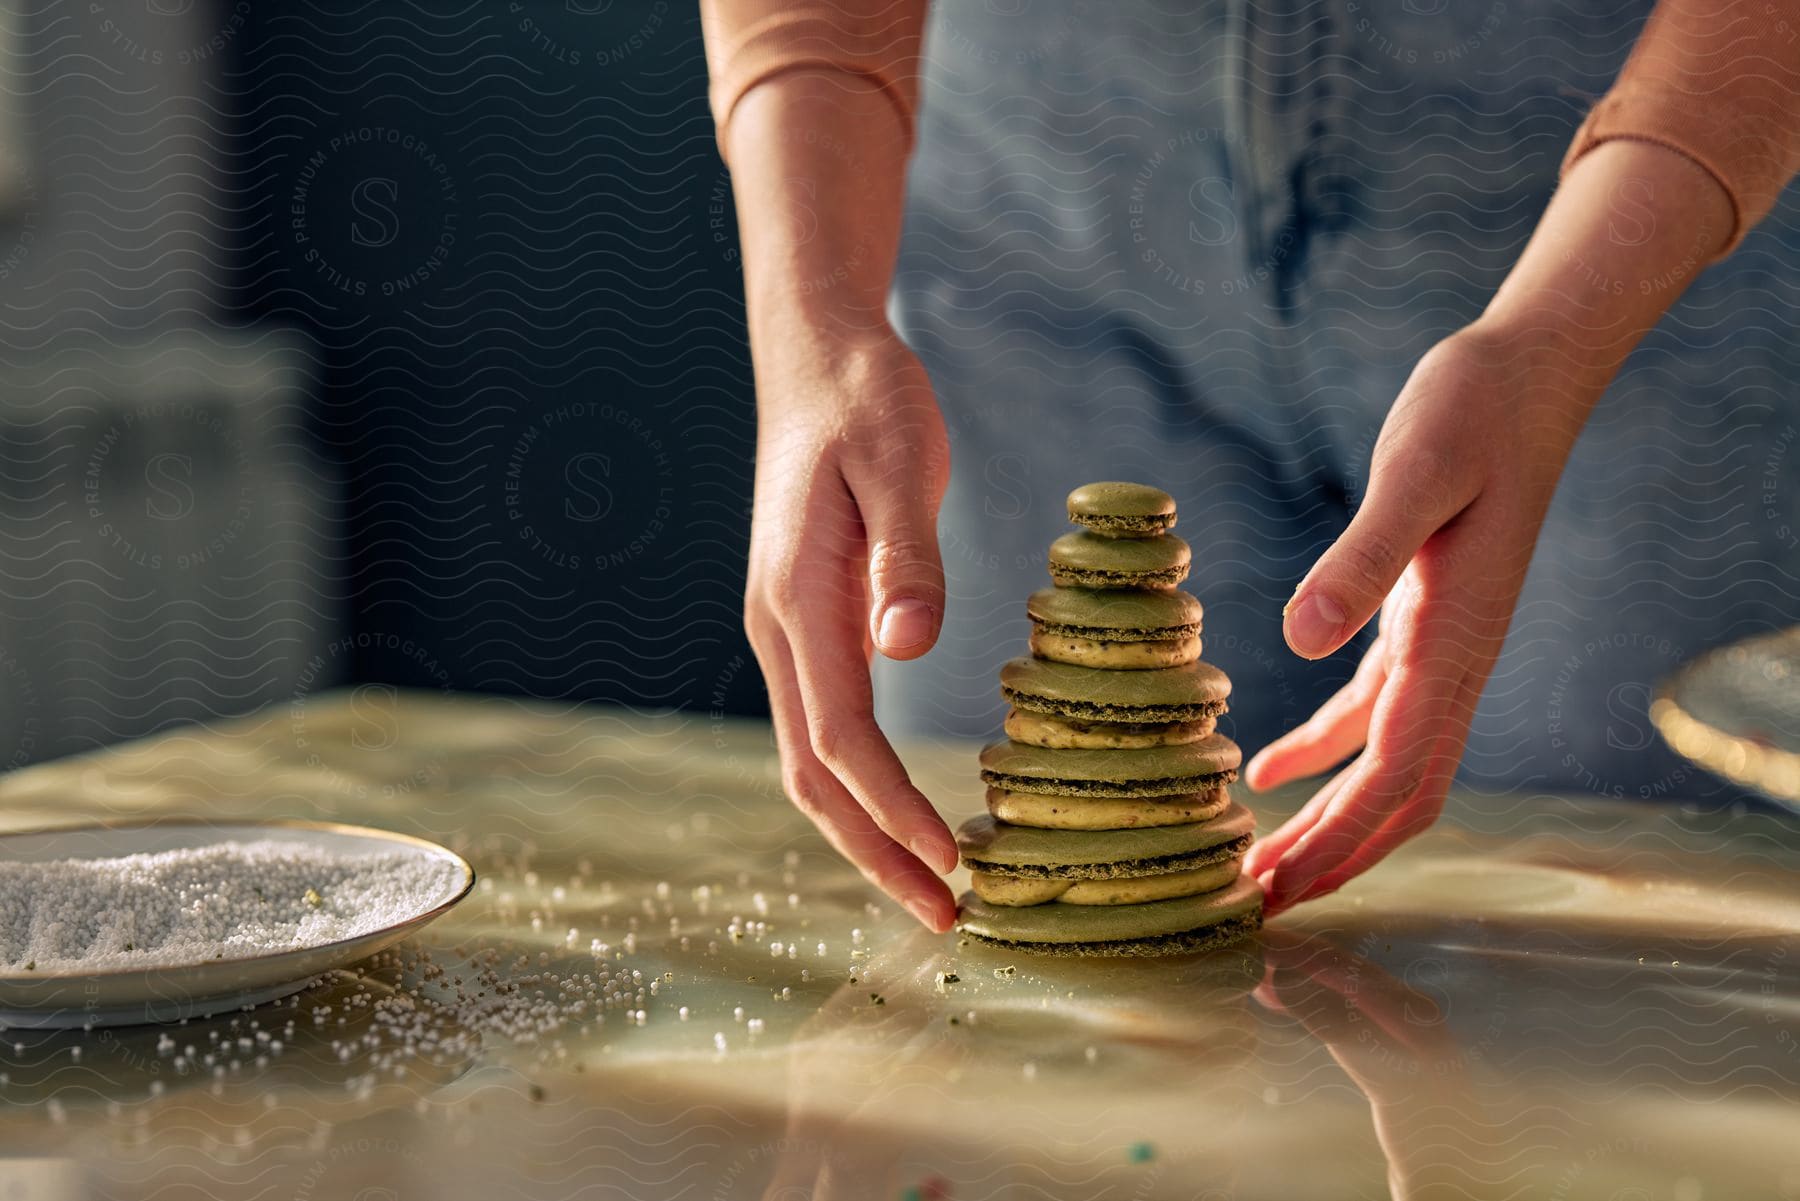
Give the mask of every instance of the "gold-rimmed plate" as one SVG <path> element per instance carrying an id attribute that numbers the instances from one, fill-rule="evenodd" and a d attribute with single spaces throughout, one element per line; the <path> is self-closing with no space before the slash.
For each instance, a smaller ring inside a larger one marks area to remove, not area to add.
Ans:
<path id="1" fill-rule="evenodd" d="M 425 857 L 446 864 L 445 883 L 438 894 L 419 899 L 415 911 L 349 938 L 242 957 L 99 971 L 0 971 L 0 1026 L 27 1028 L 62 1028 L 167 1022 L 255 1005 L 297 992 L 320 974 L 358 962 L 404 938 L 445 913 L 465 897 L 474 885 L 474 870 L 457 854 L 430 841 L 378 829 L 329 823 L 278 820 L 246 822 L 172 821 L 138 824 L 93 824 L 0 835 L 0 873 L 10 865 L 72 859 L 102 859 L 253 841 L 288 842 L 327 854 L 351 857 L 394 854 Z"/>
<path id="2" fill-rule="evenodd" d="M 1680 669 L 1660 685 L 1651 707 L 1651 718 L 1670 746 L 1706 769 L 1793 807 L 1800 807 L 1800 626 L 1740 641 L 1707 653 Z"/>

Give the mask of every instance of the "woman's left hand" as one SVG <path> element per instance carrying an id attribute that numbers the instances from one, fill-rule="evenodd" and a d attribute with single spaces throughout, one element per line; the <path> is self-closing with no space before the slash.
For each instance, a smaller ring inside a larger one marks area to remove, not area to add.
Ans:
<path id="1" fill-rule="evenodd" d="M 1545 511 L 1587 404 L 1560 385 L 1553 363 L 1529 340 L 1495 336 L 1476 325 L 1440 343 L 1419 363 L 1390 413 L 1375 450 L 1367 495 L 1345 532 L 1303 580 L 1285 611 L 1285 635 L 1295 651 L 1315 659 L 1337 650 L 1380 610 L 1380 631 L 1351 681 L 1309 720 L 1254 756 L 1245 773 L 1258 791 L 1320 772 L 1356 754 L 1295 817 L 1251 848 L 1246 869 L 1264 884 L 1270 913 L 1335 889 L 1426 828 L 1438 815 L 1466 739 L 1475 706 L 1499 652 Z"/>
<path id="2" fill-rule="evenodd" d="M 1389 413 L 1375 448 L 1366 498 L 1345 531 L 1302 581 L 1284 613 L 1286 641 L 1298 654 L 1317 659 L 1338 650 L 1381 610 L 1381 629 L 1350 683 L 1305 723 L 1256 755 L 1246 769 L 1247 782 L 1258 790 L 1314 774 L 1356 755 L 1289 821 L 1250 849 L 1245 868 L 1265 886 L 1270 914 L 1338 888 L 1431 824 L 1443 806 L 1477 703 L 1499 653 L 1551 497 L 1577 435 L 1620 364 L 1695 275 L 1730 243 L 1737 217 L 1730 197 L 1705 169 L 1677 151 L 1652 143 L 1616 139 L 1593 148 L 1569 169 L 1523 254 L 1478 321 L 1435 346 L 1418 364 Z"/>

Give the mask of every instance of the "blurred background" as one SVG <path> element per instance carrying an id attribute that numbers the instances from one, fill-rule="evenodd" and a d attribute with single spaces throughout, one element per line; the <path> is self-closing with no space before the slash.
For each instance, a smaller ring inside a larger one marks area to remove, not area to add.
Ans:
<path id="1" fill-rule="evenodd" d="M 740 619 L 754 447 L 754 413 L 730 180 L 716 152 L 696 6 L 671 0 L 508 0 L 504 3 L 251 4 L 246 0 L 58 0 L 0 7 L 0 588 L 0 767 L 16 766 L 349 683 L 514 694 L 716 714 L 767 713 Z M 1731 801 L 1745 795 L 1694 769 L 1655 735 L 1648 715 L 1656 680 L 1712 646 L 1769 630 L 1767 609 L 1791 599 L 1800 498 L 1780 380 L 1792 380 L 1796 230 L 1793 195 L 1732 260 L 1733 293 L 1710 271 L 1642 351 L 1660 401 L 1614 397 L 1595 418 L 1634 459 L 1579 466 L 1564 483 L 1566 524 L 1539 546 L 1581 587 L 1529 590 L 1464 766 L 1476 781 Z M 1206 654 L 1239 682 L 1239 737 L 1293 725 L 1348 675 L 1361 645 L 1312 665 L 1280 646 L 1278 602 L 1348 518 L 1383 408 L 1420 352 L 1476 313 L 1550 195 L 1556 163 L 1583 111 L 1611 78 L 1636 27 L 1589 11 L 1567 20 L 1586 40 L 1519 30 L 1534 62 L 1530 111 L 1484 113 L 1474 74 L 1453 56 L 1425 79 L 1431 147 L 1495 139 L 1468 196 L 1451 203 L 1398 167 L 1390 175 L 1402 235 L 1436 238 L 1429 272 L 1406 252 L 1372 278 L 1405 302 L 1405 322 L 1369 333 L 1320 386 L 1359 421 L 1332 451 L 1343 463 L 1293 482 L 1318 500 L 1291 530 L 1222 511 L 1200 461 L 1184 491 L 1184 533 L 1279 555 L 1278 569 L 1235 593 L 1193 580 L 1210 611 Z M 928 105 L 922 133 L 959 172 L 914 180 L 911 331 L 947 400 L 1016 358 L 1027 382 L 1059 339 L 1084 348 L 1100 276 L 1073 250 L 1045 269 L 1047 235 L 994 244 L 960 206 L 984 171 L 1002 207 L 1030 201 L 1055 217 L 1054 187 L 1016 178 L 987 135 Z M 997 624 L 887 679 L 935 702 L 942 730 L 986 733 L 998 723 L 991 668 L 1023 643 L 1022 590 L 965 542 L 950 547 L 953 593 Z M 950 504 L 1033 548 L 1060 531 L 1063 481 L 978 447 L 964 458 Z M 994 87 L 993 57 L 1022 22 L 1016 7 L 996 2 L 943 8 L 931 36 L 956 86 Z M 1123 328 L 1115 375 L 1097 378 L 1095 406 L 1126 392 L 1185 397 Z M 1010 342 L 984 324 L 1013 310 L 986 306 L 1021 261 L 1041 272 Z M 1705 644 L 1659 634 L 1669 613 L 1713 600 Z M 1521 731 L 1558 733 L 1567 713 L 1570 747 L 1560 766 L 1521 755 Z M 1115 457 L 1196 418 L 1175 398 L 1167 420 L 1117 431 Z M 1029 96 L 990 116 L 996 133 L 1039 126 Z M 1698 496 L 1689 464 L 1733 478 L 1729 491 Z M 1254 417 L 1256 386 L 1219 371 L 1214 406 L 1236 387 Z M 1749 317 L 1720 318 L 1734 300 L 1748 279 L 1758 298 Z M 1318 184 L 1326 226 L 1345 190 Z M 1052 41 L 1087 62 L 1067 22 Z"/>
<path id="2" fill-rule="evenodd" d="M 216 0 L 74 0 L 7 7 L 0 47 L 8 85 L 0 99 L 0 296 L 4 296 L 0 494 L 0 763 L 16 765 L 354 680 L 756 713 L 764 702 L 739 624 L 754 424 L 730 192 L 713 140 L 696 12 L 662 0 L 288 6 Z"/>

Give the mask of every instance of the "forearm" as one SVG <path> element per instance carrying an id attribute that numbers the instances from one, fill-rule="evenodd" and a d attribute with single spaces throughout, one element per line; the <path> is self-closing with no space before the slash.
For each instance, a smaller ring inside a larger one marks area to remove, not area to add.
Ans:
<path id="1" fill-rule="evenodd" d="M 786 338 L 835 325 L 850 330 L 879 328 L 897 249 L 906 161 L 910 151 L 919 90 L 919 55 L 926 15 L 926 0 L 700 0 L 720 151 L 731 166 L 745 263 L 745 280 L 753 347 L 763 352 Z"/>
<path id="2" fill-rule="evenodd" d="M 1579 424 L 1629 353 L 1732 236 L 1734 216 L 1731 199 L 1711 174 L 1674 149 L 1647 142 L 1619 139 L 1596 147 L 1570 167 L 1523 254 L 1476 324 L 1513 344 L 1541 348 L 1536 365 L 1558 377 L 1559 392 L 1573 399 Z"/>
<path id="3" fill-rule="evenodd" d="M 797 335 L 796 326 L 839 330 L 847 335 L 880 327 L 899 242 L 908 136 L 895 107 L 875 84 L 856 75 L 804 68 L 772 78 L 753 88 L 738 104 L 727 133 L 743 258 L 752 347 L 777 346 Z"/>

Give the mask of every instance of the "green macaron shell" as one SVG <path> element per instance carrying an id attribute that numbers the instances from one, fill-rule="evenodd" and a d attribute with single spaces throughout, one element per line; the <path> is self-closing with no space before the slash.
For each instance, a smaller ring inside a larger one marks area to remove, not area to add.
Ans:
<path id="1" fill-rule="evenodd" d="M 1139 587 L 1143 586 L 1172 587 L 1186 578 L 1191 566 L 1191 550 L 1186 542 L 1173 534 L 1131 539 L 1111 538 L 1084 531 L 1077 531 L 1058 537 L 1049 549 L 1049 571 L 1059 584 L 1103 588 Z"/>
<path id="2" fill-rule="evenodd" d="M 1201 632 L 1203 611 L 1200 601 L 1183 591 L 1139 591 L 1056 587 L 1037 590 L 1027 600 L 1027 613 L 1034 623 L 1047 631 L 1103 641 L 1148 641 L 1181 637 Z"/>
<path id="3" fill-rule="evenodd" d="M 966 820 L 955 836 L 964 864 L 972 869 L 1041 878 L 1104 879 L 1158 874 L 1203 866 L 1246 850 L 1254 832 L 1255 818 L 1245 807 L 1235 804 L 1210 821 L 1181 825 L 1092 831 L 1032 828 L 1001 822 L 984 813 Z"/>
<path id="4" fill-rule="evenodd" d="M 1168 493 L 1147 485 L 1114 481 L 1084 484 L 1068 494 L 1067 509 L 1070 520 L 1102 534 L 1131 537 L 1152 536 L 1176 525 L 1176 503 Z"/>
<path id="5" fill-rule="evenodd" d="M 971 892 L 960 898 L 959 930 L 989 941 L 1007 944 L 1100 944 L 1137 942 L 1180 936 L 1232 923 L 1254 922 L 1262 910 L 1263 892 L 1255 880 L 1243 875 L 1233 884 L 1212 892 L 1131 905 L 1094 906 L 1055 904 L 1015 907 L 988 904 Z"/>
<path id="6" fill-rule="evenodd" d="M 1114 671 L 1073 665 L 1033 658 L 1014 658 L 1001 667 L 1000 680 L 1003 697 L 1020 709 L 1081 720 L 1127 722 L 1158 722 L 1195 720 L 1224 713 L 1231 685 L 1224 672 L 1202 661 L 1176 667 L 1129 671 Z"/>
<path id="7" fill-rule="evenodd" d="M 1242 753 L 1233 741 L 1216 732 L 1194 743 L 1125 749 L 1047 748 L 1006 740 L 987 745 L 979 755 L 983 782 L 1016 791 L 1074 796 L 1139 797 L 1203 791 L 1235 779 Z"/>
<path id="8" fill-rule="evenodd" d="M 1075 943 L 1017 941 L 987 936 L 968 930 L 963 931 L 964 941 L 990 948 L 993 953 L 1010 955 L 1021 953 L 1048 959 L 1137 959 L 1206 953 L 1231 947 L 1250 938 L 1261 928 L 1263 915 L 1260 908 L 1251 914 L 1179 934 L 1144 938 Z"/>

